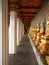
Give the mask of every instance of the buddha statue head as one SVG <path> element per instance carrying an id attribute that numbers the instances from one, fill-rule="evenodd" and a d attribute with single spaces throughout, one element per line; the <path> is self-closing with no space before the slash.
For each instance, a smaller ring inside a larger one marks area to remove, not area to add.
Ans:
<path id="1" fill-rule="evenodd" d="M 41 24 L 37 23 L 37 32 L 41 31 L 40 30 L 40 25 Z"/>

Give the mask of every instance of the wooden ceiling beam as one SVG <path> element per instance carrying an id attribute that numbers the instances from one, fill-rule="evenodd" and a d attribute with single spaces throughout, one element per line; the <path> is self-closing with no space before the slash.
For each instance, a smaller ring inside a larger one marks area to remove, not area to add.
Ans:
<path id="1" fill-rule="evenodd" d="M 25 16 L 23 17 L 28 16 L 35 16 L 35 14 L 22 14 L 22 16 Z"/>
<path id="2" fill-rule="evenodd" d="M 39 6 L 20 6 L 20 8 L 31 9 L 41 9 L 41 7 Z"/>
<path id="3" fill-rule="evenodd" d="M 37 14 L 37 12 L 20 12 L 20 14 Z"/>
<path id="4" fill-rule="evenodd" d="M 26 17 L 22 17 L 25 18 L 34 18 L 35 16 L 30 17 L 28 16 Z"/>
<path id="5" fill-rule="evenodd" d="M 31 20 L 33 18 L 23 18 L 24 20 L 28 19 L 26 20 Z"/>
<path id="6" fill-rule="evenodd" d="M 22 17 L 36 17 L 34 16 L 23 16 L 22 14 Z"/>
<path id="7" fill-rule="evenodd" d="M 23 17 L 24 19 L 28 18 L 26 19 L 31 19 L 35 17 Z"/>
<path id="8" fill-rule="evenodd" d="M 28 20 L 33 18 L 34 17 L 31 18 L 22 18 L 26 20 L 27 19 L 28 19 Z"/>

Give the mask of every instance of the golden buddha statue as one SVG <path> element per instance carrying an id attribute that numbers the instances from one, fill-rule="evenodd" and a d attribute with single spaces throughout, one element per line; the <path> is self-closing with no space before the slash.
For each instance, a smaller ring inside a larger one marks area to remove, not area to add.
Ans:
<path id="1" fill-rule="evenodd" d="M 34 25 L 32 25 L 29 30 L 29 34 L 32 40 L 34 41 L 36 37 L 36 26 Z"/>
<path id="2" fill-rule="evenodd" d="M 34 26 L 31 26 L 29 30 L 29 34 L 32 39 L 34 35 L 33 36 L 34 30 Z"/>
<path id="3" fill-rule="evenodd" d="M 46 23 L 46 28 L 45 33 L 41 38 L 40 50 L 41 53 L 44 54 L 49 54 L 49 18 Z"/>
<path id="4" fill-rule="evenodd" d="M 37 37 L 36 33 L 37 35 L 36 26 L 34 26 L 33 33 L 32 31 L 33 36 L 32 40 L 35 41 L 36 39 L 36 35 Z"/>
<path id="5" fill-rule="evenodd" d="M 40 24 L 37 24 L 37 34 L 35 44 L 36 45 L 40 44 L 39 43 L 39 36 L 40 28 Z"/>
<path id="6" fill-rule="evenodd" d="M 45 33 L 45 29 L 44 22 L 41 22 L 40 27 L 39 38 L 39 40 L 38 49 L 42 48 L 41 47 L 41 38 Z"/>

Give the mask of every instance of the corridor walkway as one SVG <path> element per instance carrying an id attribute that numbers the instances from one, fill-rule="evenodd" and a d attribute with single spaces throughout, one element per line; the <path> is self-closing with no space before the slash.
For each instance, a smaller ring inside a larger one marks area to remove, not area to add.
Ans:
<path id="1" fill-rule="evenodd" d="M 10 55 L 10 65 L 38 65 L 37 60 L 36 62 L 36 58 L 34 54 L 33 50 L 31 46 L 30 41 L 27 35 L 24 35 L 21 41 L 20 40 L 20 44 L 17 48 L 17 53 L 13 55 Z"/>

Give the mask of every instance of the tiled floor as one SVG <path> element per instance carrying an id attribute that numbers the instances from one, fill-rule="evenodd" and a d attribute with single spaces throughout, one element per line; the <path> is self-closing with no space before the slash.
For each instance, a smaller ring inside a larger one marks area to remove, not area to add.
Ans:
<path id="1" fill-rule="evenodd" d="M 13 55 L 10 55 L 10 65 L 38 65 L 37 61 L 32 48 L 30 42 L 30 41 L 27 35 L 24 35 L 21 41 L 20 40 L 20 44 L 17 48 L 17 53 Z"/>

